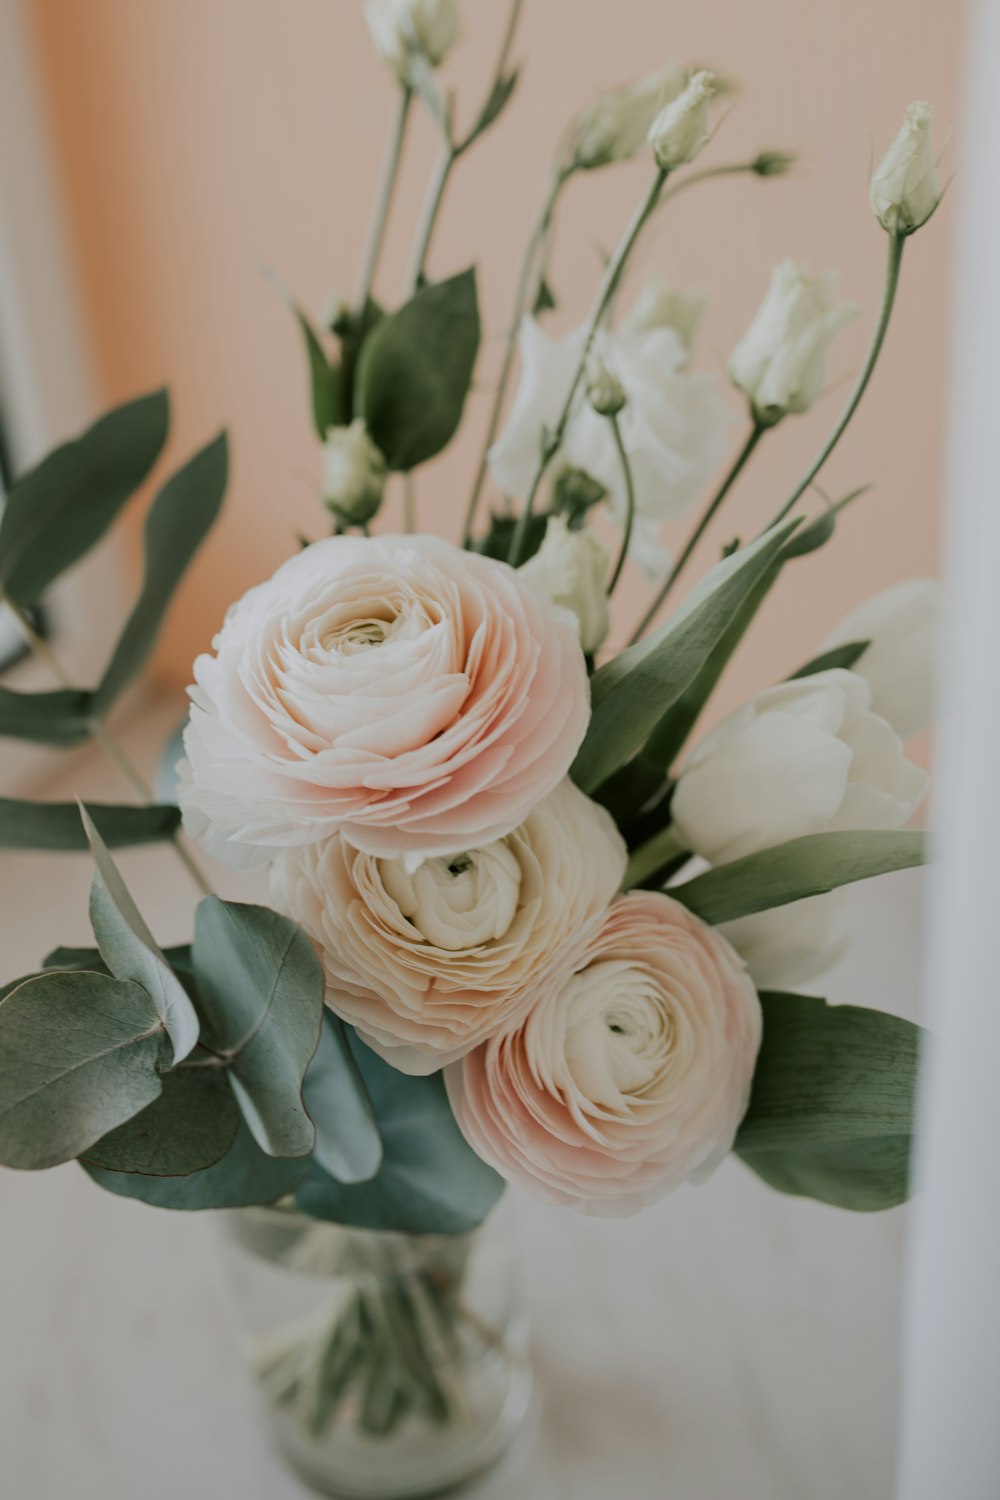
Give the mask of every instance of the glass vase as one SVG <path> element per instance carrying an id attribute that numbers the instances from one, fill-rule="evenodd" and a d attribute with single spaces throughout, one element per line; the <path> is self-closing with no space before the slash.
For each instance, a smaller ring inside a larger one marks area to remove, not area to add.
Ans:
<path id="1" fill-rule="evenodd" d="M 436 1494 L 483 1471 L 502 1456 L 523 1423 L 532 1393 L 525 1318 L 508 1205 L 503 1201 L 477 1230 L 461 1236 L 417 1236 L 346 1228 L 278 1208 L 239 1209 L 223 1215 L 231 1298 L 244 1355 L 264 1400 L 278 1444 L 291 1466 L 318 1491 L 347 1500 L 399 1500 Z"/>

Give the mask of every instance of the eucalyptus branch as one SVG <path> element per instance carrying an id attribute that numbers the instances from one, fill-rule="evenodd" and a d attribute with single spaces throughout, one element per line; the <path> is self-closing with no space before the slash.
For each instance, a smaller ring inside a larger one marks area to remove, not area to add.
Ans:
<path id="1" fill-rule="evenodd" d="M 622 470 L 626 492 L 627 510 L 621 545 L 617 560 L 607 588 L 607 597 L 610 598 L 616 587 L 624 567 L 631 540 L 635 515 L 635 499 L 634 482 L 626 449 L 622 437 L 617 414 L 611 413 L 608 417 Z"/>
<path id="2" fill-rule="evenodd" d="M 578 365 L 555 426 L 545 441 L 538 467 L 514 532 L 509 560 L 516 567 L 523 557 L 535 500 L 546 471 L 562 442 L 585 367 L 598 327 L 622 277 L 629 258 L 643 228 L 658 203 L 668 172 L 658 167 L 648 191 L 636 210 L 605 271 L 589 321 Z"/>
<path id="3" fill-rule="evenodd" d="M 152 789 L 134 763 L 100 718 L 91 715 L 87 720 L 89 730 L 94 740 L 123 777 L 147 805 L 154 805 L 156 800 Z M 45 667 L 62 688 L 76 692 L 76 687 L 53 648 L 34 628 L 23 609 L 0 590 L 0 603 L 10 611 L 25 642 L 33 654 Z M 204 895 L 212 894 L 211 889 L 197 865 L 181 842 L 176 831 L 170 838 L 176 854 Z"/>
<path id="4" fill-rule="evenodd" d="M 384 161 L 373 213 L 363 254 L 356 308 L 359 317 L 363 317 L 372 290 L 400 164 L 413 95 L 413 89 L 404 83 L 401 90 L 395 122 Z"/>
<path id="5" fill-rule="evenodd" d="M 680 554 L 644 615 L 630 638 L 629 644 L 634 644 L 645 632 L 659 611 L 701 539 L 757 445 L 767 428 L 766 424 L 754 421 L 748 436 L 715 494 L 709 503 Z"/>
<path id="6" fill-rule="evenodd" d="M 845 407 L 833 431 L 822 449 L 790 497 L 772 519 L 765 531 L 780 523 L 812 484 L 844 433 L 867 388 L 886 336 L 898 287 L 905 235 L 889 233 L 888 238 L 888 250 L 881 306 L 864 364 Z"/>

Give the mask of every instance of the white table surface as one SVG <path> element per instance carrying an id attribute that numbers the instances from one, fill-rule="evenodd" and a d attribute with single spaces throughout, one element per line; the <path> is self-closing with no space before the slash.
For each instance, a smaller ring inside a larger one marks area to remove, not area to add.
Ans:
<path id="1" fill-rule="evenodd" d="M 705 1186 L 684 1189 L 634 1220 L 590 1220 L 520 1200 L 520 1226 L 533 1318 L 538 1394 L 536 1429 L 502 1468 L 469 1492 L 481 1500 L 888 1500 L 894 1464 L 901 1260 L 907 1211 L 855 1216 L 773 1193 L 733 1160 Z M 0 1171 L 0 1497 L 4 1500 L 293 1500 L 308 1494 L 277 1460 L 227 1331 L 213 1219 L 165 1212 L 102 1193 L 72 1164 L 43 1174 Z M 828 997 L 913 1014 L 919 979 L 920 878 L 906 873 L 853 891 L 856 945 L 821 989 Z M 18 853 L 0 857 L 2 979 L 29 970 L 56 943 L 88 942 L 86 859 Z M 182 872 L 162 850 L 141 850 L 121 858 L 127 877 L 161 942 L 183 940 L 191 902 Z M 107 771 L 75 752 L 39 795 L 122 796 Z M 158 740 L 176 707 L 148 711 L 137 731 L 140 747 Z"/>

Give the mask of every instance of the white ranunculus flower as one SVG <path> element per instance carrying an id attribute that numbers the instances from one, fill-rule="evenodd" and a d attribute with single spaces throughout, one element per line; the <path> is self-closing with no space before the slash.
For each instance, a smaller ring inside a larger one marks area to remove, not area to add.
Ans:
<path id="1" fill-rule="evenodd" d="M 927 791 L 926 773 L 905 758 L 900 740 L 889 724 L 872 711 L 869 684 L 852 672 L 834 669 L 767 689 L 726 717 L 697 745 L 682 769 L 671 806 L 678 836 L 688 848 L 717 865 L 802 835 L 835 830 L 899 828 L 906 823 Z"/>
<path id="2" fill-rule="evenodd" d="M 743 958 L 758 989 L 771 990 L 792 989 L 823 974 L 843 956 L 850 942 L 850 933 L 847 918 L 848 892 L 842 888 L 754 914 L 720 925 L 718 930 Z"/>
<path id="3" fill-rule="evenodd" d="M 872 697 L 872 709 L 888 721 L 902 739 L 907 739 L 931 725 L 934 715 L 934 676 L 941 625 L 942 591 L 938 580 L 912 579 L 900 583 L 870 599 L 849 614 L 824 641 L 822 649 L 831 649 L 851 642 L 870 641 L 868 648 L 851 669 L 868 682 Z"/>
<path id="4" fill-rule="evenodd" d="M 508 837 L 452 856 L 429 858 L 414 866 L 403 859 L 382 859 L 355 850 L 338 837 L 282 852 L 270 868 L 270 894 L 275 906 L 302 926 L 316 944 L 326 972 L 328 1004 L 395 1066 L 408 1073 L 428 1073 L 465 1054 L 501 1026 L 515 1022 L 569 944 L 577 943 L 603 914 L 625 875 L 626 850 L 609 814 L 578 791 L 567 778 Z"/>
<path id="5" fill-rule="evenodd" d="M 540 550 L 519 569 L 521 577 L 546 598 L 573 613 L 579 622 L 581 647 L 588 654 L 594 654 L 606 638 L 610 625 L 610 614 L 607 597 L 607 584 L 610 562 L 608 551 L 588 529 L 570 530 L 562 516 L 550 516 Z"/>
<path id="6" fill-rule="evenodd" d="M 648 138 L 658 165 L 665 171 L 672 171 L 693 161 L 709 139 L 708 116 L 710 103 L 717 90 L 714 75 L 710 72 L 703 70 L 693 75 L 682 92 L 663 107 L 651 125 Z"/>
<path id="7" fill-rule="evenodd" d="M 624 320 L 623 327 L 626 332 L 642 333 L 658 328 L 672 328 L 678 335 L 688 355 L 692 352 L 696 333 L 708 305 L 708 297 L 701 292 L 685 293 L 672 289 L 662 277 L 654 274 L 647 277 L 630 311 Z"/>
<path id="8" fill-rule="evenodd" d="M 683 66 L 670 64 L 630 84 L 605 92 L 582 110 L 571 129 L 567 159 L 574 167 L 588 170 L 627 159 L 635 155 L 644 144 L 651 125 L 659 110 L 682 92 L 688 81 L 688 70 Z"/>
<path id="9" fill-rule="evenodd" d="M 884 228 L 891 233 L 909 234 L 925 223 L 937 207 L 942 195 L 942 186 L 930 139 L 932 110 L 926 102 L 916 101 L 907 106 L 903 124 L 870 182 L 870 200 L 872 208 Z"/>
<path id="10" fill-rule="evenodd" d="M 323 451 L 323 502 L 335 515 L 348 524 L 360 525 L 370 520 L 377 512 L 381 504 L 386 480 L 386 464 L 384 456 L 369 436 L 364 420 L 356 417 L 350 425 L 330 428 L 327 433 Z"/>
<path id="11" fill-rule="evenodd" d="M 809 410 L 823 390 L 827 352 L 835 334 L 861 311 L 854 303 L 835 303 L 836 274 L 828 273 L 814 277 L 788 259 L 774 268 L 769 289 L 751 324 L 731 354 L 727 367 L 733 383 L 747 395 L 757 419 L 770 423 L 789 413 L 803 413 Z"/>
<path id="12" fill-rule="evenodd" d="M 372 39 L 377 51 L 404 82 L 407 77 L 410 57 L 414 53 L 422 54 L 433 67 L 438 67 L 460 36 L 461 22 L 456 0 L 365 0 L 364 13 Z"/>
<path id="13" fill-rule="evenodd" d="M 686 351 L 674 328 L 660 327 L 648 331 L 602 332 L 596 342 L 597 352 L 626 395 L 626 404 L 618 419 L 633 477 L 638 525 L 634 534 L 634 551 L 649 550 L 651 534 L 661 522 L 680 517 L 696 502 L 723 453 L 729 416 L 713 376 L 685 373 Z M 585 334 L 581 328 L 558 340 L 550 337 L 533 318 L 525 318 L 521 332 L 521 380 L 508 424 L 489 454 L 493 478 L 506 494 L 522 496 L 528 492 L 537 470 L 545 429 L 554 427 L 581 357 Z M 610 422 L 593 410 L 582 390 L 568 425 L 561 453 L 563 462 L 586 471 L 606 488 L 609 507 L 620 524 L 626 513 L 628 496 Z"/>

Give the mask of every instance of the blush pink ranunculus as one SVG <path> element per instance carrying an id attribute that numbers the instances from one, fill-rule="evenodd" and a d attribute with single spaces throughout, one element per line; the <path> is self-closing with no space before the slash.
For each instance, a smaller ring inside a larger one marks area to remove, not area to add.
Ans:
<path id="1" fill-rule="evenodd" d="M 244 867 L 269 859 L 279 847 L 307 843 L 338 833 L 351 844 L 379 857 L 452 852 L 505 836 L 562 780 L 585 733 L 589 715 L 588 681 L 574 617 L 537 596 L 508 565 L 460 549 L 436 536 L 325 539 L 306 548 L 231 608 L 214 643 L 214 654 L 197 658 L 181 775 L 181 799 L 186 829 L 225 862 Z"/>
<path id="2" fill-rule="evenodd" d="M 602 1215 L 626 1215 L 657 1199 L 683 1181 L 707 1175 L 730 1149 L 746 1107 L 761 1034 L 760 1001 L 739 957 L 721 936 L 669 896 L 652 892 L 632 892 L 612 903 L 602 924 L 589 934 L 537 996 L 528 1015 L 446 1070 L 447 1089 L 458 1124 L 474 1150 L 508 1179 L 542 1200 Z"/>

